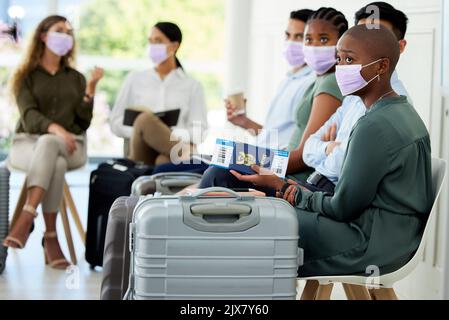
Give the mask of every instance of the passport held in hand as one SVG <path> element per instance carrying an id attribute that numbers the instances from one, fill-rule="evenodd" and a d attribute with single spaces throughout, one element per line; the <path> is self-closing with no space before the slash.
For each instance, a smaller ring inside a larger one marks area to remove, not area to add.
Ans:
<path id="1" fill-rule="evenodd" d="M 267 149 L 247 144 L 221 139 L 217 139 L 211 163 L 212 166 L 236 171 L 243 174 L 251 175 L 256 173 L 251 168 L 252 165 L 256 165 L 269 170 L 274 174 L 281 178 L 285 178 L 287 172 L 287 168 L 290 155 L 288 151 Z"/>

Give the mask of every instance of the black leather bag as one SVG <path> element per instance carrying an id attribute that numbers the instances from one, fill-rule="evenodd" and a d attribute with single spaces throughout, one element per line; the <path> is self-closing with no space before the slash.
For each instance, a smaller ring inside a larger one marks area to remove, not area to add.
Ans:
<path id="1" fill-rule="evenodd" d="M 125 159 L 116 159 L 99 165 L 98 169 L 92 172 L 90 179 L 88 218 L 86 241 L 86 259 L 92 268 L 103 265 L 103 254 L 108 216 L 110 210 L 112 205 L 117 198 L 130 195 L 133 182 L 139 177 L 145 175 L 151 175 L 154 168 Z"/>

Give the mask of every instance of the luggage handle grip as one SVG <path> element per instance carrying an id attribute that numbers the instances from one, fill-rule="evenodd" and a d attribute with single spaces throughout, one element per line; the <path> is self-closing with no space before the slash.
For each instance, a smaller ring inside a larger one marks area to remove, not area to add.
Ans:
<path id="1" fill-rule="evenodd" d="M 220 206 L 216 204 L 206 204 L 204 205 L 196 205 L 191 207 L 191 213 L 196 216 L 206 217 L 209 216 L 214 216 L 216 217 L 233 215 L 237 216 L 241 219 L 250 215 L 252 211 L 251 207 L 244 205 L 235 205 Z"/>
<path id="2" fill-rule="evenodd" d="M 198 179 L 186 179 L 182 180 L 174 179 L 167 179 L 161 181 L 161 186 L 164 187 L 172 188 L 175 187 L 187 187 L 195 184 L 198 183 Z"/>
<path id="3" fill-rule="evenodd" d="M 218 187 L 213 187 L 211 188 L 203 189 L 191 195 L 185 196 L 181 196 L 180 199 L 185 200 L 193 199 L 197 199 L 209 193 L 226 193 L 232 196 L 233 196 L 239 200 L 254 200 L 255 196 L 242 196 L 238 193 L 232 190 L 226 188 Z"/>
<path id="4" fill-rule="evenodd" d="M 145 177 L 148 178 L 152 178 L 155 180 L 162 178 L 172 178 L 185 177 L 201 179 L 202 177 L 202 175 L 193 173 L 181 172 L 170 172 L 166 173 L 161 173 L 155 174 L 151 176 Z"/>
<path id="5" fill-rule="evenodd" d="M 241 232 L 248 230 L 256 226 L 260 223 L 260 214 L 258 206 L 256 206 L 246 203 L 223 201 L 216 203 L 200 203 L 196 204 L 188 203 L 184 203 L 183 207 L 184 209 L 184 224 L 196 230 L 204 232 L 224 233 Z"/>

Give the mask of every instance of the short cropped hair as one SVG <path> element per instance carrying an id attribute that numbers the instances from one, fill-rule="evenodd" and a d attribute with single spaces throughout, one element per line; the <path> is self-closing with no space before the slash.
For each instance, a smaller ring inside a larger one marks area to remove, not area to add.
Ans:
<path id="1" fill-rule="evenodd" d="M 306 23 L 307 21 L 314 12 L 313 10 L 307 9 L 301 9 L 303 10 L 299 10 L 291 12 L 290 17 L 290 19 L 298 20 L 303 22 Z"/>
<path id="2" fill-rule="evenodd" d="M 372 16 L 372 12 L 367 11 L 368 6 L 378 6 L 380 15 L 379 19 L 386 21 L 392 24 L 394 32 L 398 39 L 399 40 L 403 40 L 405 37 L 407 31 L 407 27 L 409 19 L 405 13 L 395 8 L 391 5 L 385 2 L 374 2 L 367 5 L 356 12 L 355 17 L 355 24 L 357 25 L 360 20 L 369 18 Z"/>

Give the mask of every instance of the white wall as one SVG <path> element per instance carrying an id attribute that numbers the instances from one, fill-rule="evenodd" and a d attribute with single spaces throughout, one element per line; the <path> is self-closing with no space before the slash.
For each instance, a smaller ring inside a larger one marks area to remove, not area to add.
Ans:
<path id="1" fill-rule="evenodd" d="M 443 85 L 443 110 L 444 114 L 443 119 L 443 128 L 442 155 L 444 159 L 449 159 L 449 134 L 449 1 L 443 1 L 443 43 L 444 47 L 442 51 L 443 61 L 443 72 L 441 81 Z M 449 219 L 448 215 L 449 211 L 449 191 L 446 183 L 446 188 L 443 193 L 446 201 L 443 201 L 441 205 L 441 213 L 445 213 L 445 219 L 441 219 L 441 223 L 439 225 L 439 234 L 438 241 L 441 241 L 445 244 L 442 246 L 443 253 L 438 256 L 444 257 L 443 264 L 439 260 L 439 265 L 443 265 L 445 269 L 445 276 L 443 281 L 444 285 L 444 297 L 449 300 Z"/>
<path id="2" fill-rule="evenodd" d="M 398 68 L 399 75 L 413 99 L 415 107 L 431 132 L 433 155 L 438 157 L 448 154 L 443 146 L 449 145 L 443 137 L 443 128 L 444 124 L 442 92 L 441 88 L 442 70 L 441 51 L 442 27 L 441 0 L 397 0 L 388 2 L 407 14 L 410 20 L 407 38 L 409 44 L 406 51 L 401 58 Z M 284 77 L 287 67 L 282 55 L 285 28 L 291 11 L 304 8 L 316 9 L 322 6 L 333 6 L 345 14 L 350 24 L 354 25 L 354 14 L 365 3 L 358 0 L 341 0 L 337 2 L 328 0 L 305 0 L 300 2 L 296 0 L 239 0 L 253 2 L 250 19 L 248 19 L 247 30 L 250 35 L 250 46 L 248 67 L 240 72 L 248 79 L 248 112 L 255 119 L 263 122 L 266 110 L 279 82 Z M 402 283 L 397 288 L 402 296 L 410 298 L 438 298 L 442 296 L 443 253 L 445 238 L 446 215 L 441 215 L 434 227 L 432 239 L 427 248 L 425 260 L 415 274 Z M 442 212 L 447 213 L 446 201 L 441 202 Z"/>

